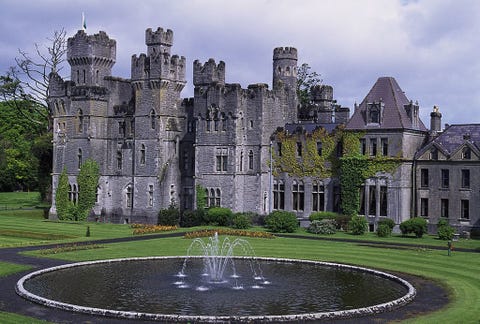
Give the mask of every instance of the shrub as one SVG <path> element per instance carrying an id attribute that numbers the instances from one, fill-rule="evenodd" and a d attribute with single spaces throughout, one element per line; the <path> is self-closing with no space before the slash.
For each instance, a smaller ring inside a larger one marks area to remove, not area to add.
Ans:
<path id="1" fill-rule="evenodd" d="M 336 224 L 335 220 L 331 219 L 322 219 L 320 220 L 314 220 L 312 221 L 307 229 L 308 232 L 316 234 L 335 234 L 336 232 Z"/>
<path id="2" fill-rule="evenodd" d="M 449 225 L 448 220 L 446 219 L 440 219 L 437 224 L 437 232 L 439 239 L 444 240 L 451 240 L 453 237 L 455 233 L 455 229 Z"/>
<path id="3" fill-rule="evenodd" d="M 86 233 L 86 237 L 90 237 L 91 236 L 90 227 L 91 226 L 87 226 Z"/>
<path id="4" fill-rule="evenodd" d="M 265 223 L 267 228 L 274 232 L 283 233 L 287 232 L 288 233 L 296 232 L 295 231 L 298 227 L 298 221 L 296 216 L 294 213 L 285 211 L 274 211 L 268 215 L 265 219 Z"/>
<path id="5" fill-rule="evenodd" d="M 173 205 L 172 205 L 167 209 L 163 209 L 159 211 L 157 224 L 159 225 L 170 226 L 175 226 L 179 224 L 180 217 L 180 213 L 178 209 Z"/>
<path id="6" fill-rule="evenodd" d="M 390 234 L 396 224 L 395 223 L 392 219 L 388 218 L 383 218 L 378 221 L 378 226 L 385 225 L 387 225 L 390 229 Z"/>
<path id="7" fill-rule="evenodd" d="M 334 212 L 322 211 L 320 212 L 315 212 L 311 214 L 310 213 L 309 219 L 311 222 L 315 220 L 328 219 L 337 219 L 335 218 L 339 215 L 338 214 Z"/>
<path id="8" fill-rule="evenodd" d="M 217 207 L 213 207 L 208 210 L 206 214 L 206 218 L 207 222 L 208 225 L 221 226 L 229 226 L 232 222 L 233 214 L 231 210 L 227 208 Z"/>
<path id="9" fill-rule="evenodd" d="M 470 238 L 475 239 L 480 239 L 480 228 L 472 228 L 470 231 Z"/>
<path id="10" fill-rule="evenodd" d="M 251 219 L 249 214 L 245 213 L 238 213 L 234 215 L 232 222 L 232 227 L 236 229 L 246 229 L 250 228 L 252 224 Z"/>
<path id="11" fill-rule="evenodd" d="M 349 222 L 348 224 L 348 228 L 351 233 L 355 235 L 364 235 L 367 230 L 368 225 L 367 221 L 365 217 L 357 216 L 353 216 Z"/>
<path id="12" fill-rule="evenodd" d="M 337 214 L 335 218 L 336 223 L 337 225 L 337 229 L 340 230 L 345 230 L 348 228 L 348 224 L 350 221 L 352 217 L 347 215 Z"/>
<path id="13" fill-rule="evenodd" d="M 425 219 L 420 217 L 415 217 L 401 223 L 400 225 L 400 229 L 403 235 L 406 235 L 410 233 L 414 233 L 417 238 L 422 238 L 423 234 L 427 232 L 427 223 Z"/>
<path id="14" fill-rule="evenodd" d="M 198 226 L 202 225 L 205 213 L 205 212 L 202 208 L 202 210 L 184 210 L 180 218 L 180 226 L 183 227 L 189 227 Z"/>
<path id="15" fill-rule="evenodd" d="M 439 239 L 444 240 L 451 240 L 453 237 L 455 233 L 455 229 L 452 227 L 448 225 L 444 225 L 437 228 L 437 232 Z"/>
<path id="16" fill-rule="evenodd" d="M 392 232 L 392 228 L 388 225 L 384 223 L 379 225 L 378 224 L 377 232 L 377 236 L 380 237 L 385 237 L 390 236 L 391 232 Z"/>

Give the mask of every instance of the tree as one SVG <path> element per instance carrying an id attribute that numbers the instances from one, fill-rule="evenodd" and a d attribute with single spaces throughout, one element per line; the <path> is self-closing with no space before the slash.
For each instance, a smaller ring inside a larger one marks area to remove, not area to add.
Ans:
<path id="1" fill-rule="evenodd" d="M 98 185 L 99 177 L 99 168 L 98 164 L 95 160 L 91 159 L 87 159 L 81 166 L 79 173 L 77 177 L 77 182 L 79 190 L 79 193 L 77 209 L 78 219 L 76 220 L 82 221 L 87 219 L 91 210 L 95 206 Z"/>
<path id="2" fill-rule="evenodd" d="M 69 214 L 69 209 L 70 211 L 73 204 L 69 199 L 68 194 L 69 190 L 69 186 L 68 177 L 66 173 L 66 169 L 63 169 L 62 173 L 61 173 L 58 181 L 55 199 L 56 208 L 58 217 L 61 220 L 66 220 L 72 218 Z"/>
<path id="3" fill-rule="evenodd" d="M 310 102 L 310 98 L 311 88 L 321 84 L 323 80 L 322 80 L 317 72 L 311 71 L 311 67 L 306 63 L 304 63 L 298 68 L 297 79 L 297 94 L 301 108 L 307 106 Z"/>

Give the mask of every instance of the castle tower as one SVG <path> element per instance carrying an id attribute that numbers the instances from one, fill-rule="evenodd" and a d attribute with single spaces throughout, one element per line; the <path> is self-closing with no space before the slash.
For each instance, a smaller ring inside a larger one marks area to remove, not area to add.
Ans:
<path id="1" fill-rule="evenodd" d="M 111 76 L 111 70 L 115 62 L 116 56 L 116 41 L 109 38 L 105 32 L 101 31 L 97 34 L 93 35 L 87 35 L 84 30 L 79 30 L 75 36 L 67 40 L 67 60 L 71 67 L 71 80 L 77 85 L 96 85 L 103 86 L 103 81 L 105 76 Z"/>
<path id="2" fill-rule="evenodd" d="M 290 90 L 296 91 L 297 81 L 297 49 L 292 47 L 279 47 L 274 49 L 273 56 L 273 90 L 278 89 L 284 86 Z"/>
<path id="3" fill-rule="evenodd" d="M 431 119 L 430 120 L 430 132 L 434 133 L 441 132 L 441 121 L 442 115 L 439 111 L 438 107 L 434 105 L 433 110 L 430 114 Z"/>

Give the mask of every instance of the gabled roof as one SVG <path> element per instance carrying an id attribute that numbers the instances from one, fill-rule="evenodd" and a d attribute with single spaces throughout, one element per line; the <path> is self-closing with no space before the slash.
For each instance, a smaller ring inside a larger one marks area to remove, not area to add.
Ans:
<path id="1" fill-rule="evenodd" d="M 373 86 L 367 95 L 354 112 L 350 120 L 346 125 L 346 129 L 364 130 L 371 129 L 409 129 L 427 131 L 427 129 L 418 116 L 418 123 L 414 124 L 407 114 L 404 106 L 411 103 L 396 81 L 393 77 L 380 77 Z M 380 124 L 374 125 L 368 124 L 366 118 L 366 112 L 368 104 L 381 101 L 384 105 L 383 118 Z"/>
<path id="2" fill-rule="evenodd" d="M 416 157 L 419 157 L 434 144 L 437 147 L 439 147 L 450 156 L 459 150 L 462 146 L 468 146 L 477 152 L 480 152 L 480 124 L 460 124 L 458 125 L 451 125 L 444 130 L 441 134 L 425 146 L 424 148 L 417 152 Z"/>

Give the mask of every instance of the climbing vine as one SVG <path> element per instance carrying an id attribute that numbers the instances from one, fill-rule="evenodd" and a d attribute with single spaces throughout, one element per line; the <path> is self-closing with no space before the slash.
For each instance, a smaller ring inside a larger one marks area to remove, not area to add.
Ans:
<path id="1" fill-rule="evenodd" d="M 65 167 L 59 177 L 57 188 L 55 196 L 55 203 L 56 207 L 57 215 L 60 220 L 68 219 L 68 214 L 69 206 L 74 204 L 69 200 L 68 194 L 69 190 L 69 185 L 67 173 Z"/>
<path id="2" fill-rule="evenodd" d="M 366 179 L 373 177 L 379 172 L 393 173 L 401 163 L 401 157 L 386 157 L 382 156 L 368 157 L 360 154 L 360 139 L 365 136 L 365 132 L 348 132 L 340 125 L 333 132 L 329 133 L 324 128 L 318 128 L 310 134 L 289 134 L 284 131 L 278 131 L 275 135 L 276 142 L 281 144 L 281 154 L 276 150 L 272 149 L 273 167 L 273 175 L 277 176 L 282 173 L 286 173 L 294 177 L 317 177 L 323 179 L 333 177 L 338 177 L 340 181 L 343 213 L 347 215 L 358 215 L 360 203 L 359 190 Z M 301 152 L 298 152 L 299 148 L 297 143 L 301 143 Z M 319 152 L 319 144 L 321 148 L 321 155 Z"/>
<path id="3" fill-rule="evenodd" d="M 77 177 L 77 181 L 79 189 L 79 194 L 77 208 L 77 212 L 78 218 L 77 220 L 81 221 L 86 220 L 91 210 L 94 206 L 96 201 L 96 197 L 99 178 L 99 168 L 98 164 L 95 160 L 91 159 L 87 159 L 81 166 L 79 173 Z"/>

